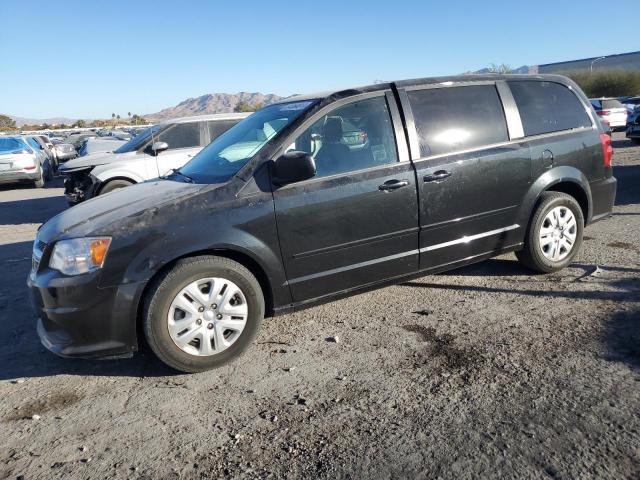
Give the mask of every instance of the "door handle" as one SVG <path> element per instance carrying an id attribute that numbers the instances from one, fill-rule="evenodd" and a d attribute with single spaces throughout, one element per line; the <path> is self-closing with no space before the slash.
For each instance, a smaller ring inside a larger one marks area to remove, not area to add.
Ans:
<path id="1" fill-rule="evenodd" d="M 398 189 L 409 185 L 409 181 L 405 180 L 399 180 L 393 179 L 395 180 L 390 180 L 379 186 L 379 190 L 384 191 L 389 191 Z"/>
<path id="2" fill-rule="evenodd" d="M 424 182 L 429 182 L 440 181 L 445 179 L 451 176 L 451 172 L 444 170 L 439 170 L 429 175 L 424 176 Z"/>

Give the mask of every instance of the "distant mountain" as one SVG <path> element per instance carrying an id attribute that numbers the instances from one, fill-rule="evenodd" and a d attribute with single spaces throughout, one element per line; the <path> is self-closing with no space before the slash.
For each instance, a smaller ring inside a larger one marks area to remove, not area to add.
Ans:
<path id="1" fill-rule="evenodd" d="M 530 73 L 530 67 L 526 65 L 516 68 L 512 69 L 511 73 L 518 74 L 526 74 Z M 485 68 L 469 73 L 480 74 L 485 74 L 492 73 L 490 69 L 491 68 Z"/>
<path id="2" fill-rule="evenodd" d="M 233 112 L 239 102 L 244 102 L 253 106 L 260 104 L 267 105 L 284 98 L 274 94 L 269 94 L 240 92 L 235 94 L 216 93 L 203 95 L 196 98 L 190 98 L 173 107 L 166 108 L 156 113 L 148 114 L 143 117 L 151 121 L 158 121 L 172 118 L 195 115 L 200 115 L 216 113 L 226 113 Z"/>
<path id="3" fill-rule="evenodd" d="M 40 125 L 46 123 L 50 125 L 55 124 L 64 124 L 69 125 L 75 122 L 78 119 L 74 119 L 62 117 L 58 117 L 42 119 L 37 119 L 20 117 L 9 115 L 16 123 L 17 126 L 19 127 L 23 125 Z"/>

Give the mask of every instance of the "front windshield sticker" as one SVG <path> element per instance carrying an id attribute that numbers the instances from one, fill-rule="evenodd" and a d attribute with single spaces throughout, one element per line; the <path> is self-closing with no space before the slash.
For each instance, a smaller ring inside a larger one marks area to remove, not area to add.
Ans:
<path id="1" fill-rule="evenodd" d="M 300 110 L 306 108 L 313 102 L 307 101 L 303 102 L 296 102 L 292 103 L 282 104 L 280 108 L 281 111 L 291 111 Z"/>

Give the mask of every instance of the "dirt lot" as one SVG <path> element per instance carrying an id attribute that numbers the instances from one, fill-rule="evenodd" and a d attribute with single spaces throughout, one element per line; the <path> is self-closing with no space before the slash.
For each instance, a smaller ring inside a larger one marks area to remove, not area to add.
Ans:
<path id="1" fill-rule="evenodd" d="M 620 189 L 613 217 L 587 228 L 583 251 L 573 266 L 555 275 L 531 276 L 509 255 L 446 274 L 424 278 L 265 322 L 256 344 L 236 364 L 199 375 L 176 375 L 146 353 L 128 360 L 95 362 L 57 359 L 39 345 L 24 283 L 30 266 L 31 242 L 38 225 L 65 207 L 61 188 L 35 189 L 2 186 L 0 194 L 0 478 L 217 478 L 221 477 L 422 478 L 640 478 L 640 149 L 617 135 L 615 160 Z"/>

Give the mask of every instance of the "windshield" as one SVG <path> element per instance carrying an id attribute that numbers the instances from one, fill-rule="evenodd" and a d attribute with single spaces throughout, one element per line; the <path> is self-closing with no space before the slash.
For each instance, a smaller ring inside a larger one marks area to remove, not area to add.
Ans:
<path id="1" fill-rule="evenodd" d="M 137 150 L 150 138 L 152 134 L 156 134 L 160 130 L 161 126 L 159 125 L 155 125 L 143 131 L 127 142 L 114 151 L 114 153 L 125 153 Z"/>
<path id="2" fill-rule="evenodd" d="M 178 172 L 191 178 L 198 183 L 214 183 L 225 182 L 234 175 L 279 132 L 293 121 L 315 101 L 301 101 L 272 105 L 261 109 L 237 124 L 211 143 L 182 168 Z"/>

